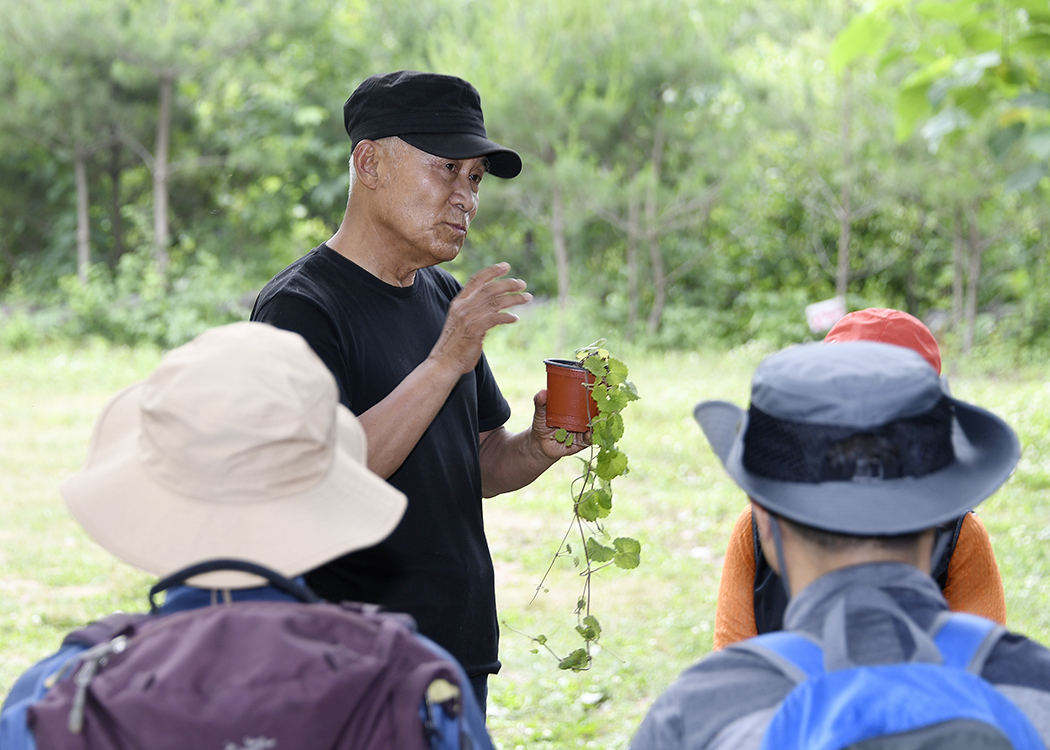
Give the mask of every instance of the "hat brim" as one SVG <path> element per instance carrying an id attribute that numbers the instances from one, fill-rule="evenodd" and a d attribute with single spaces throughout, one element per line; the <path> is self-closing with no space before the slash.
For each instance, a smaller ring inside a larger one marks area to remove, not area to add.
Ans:
<path id="1" fill-rule="evenodd" d="M 409 133 L 398 135 L 402 140 L 423 151 L 440 157 L 454 159 L 469 159 L 485 156 L 489 162 L 488 173 L 500 178 L 509 179 L 516 177 L 522 170 L 522 160 L 516 152 L 479 135 L 468 133 Z"/>
<path id="2" fill-rule="evenodd" d="M 217 503 L 186 496 L 170 490 L 149 474 L 139 460 L 140 415 L 143 384 L 138 382 L 112 397 L 99 418 L 83 470 L 61 484 L 61 493 L 70 512 L 98 544 L 129 564 L 163 578 L 191 564 L 217 558 L 241 559 L 264 565 L 288 577 L 297 576 L 343 554 L 374 545 L 388 536 L 398 524 L 408 503 L 404 495 L 366 468 L 364 430 L 344 406 L 338 405 L 334 459 L 326 474 L 309 489 L 288 496 Z M 196 577 L 189 582 L 198 587 L 239 589 L 262 585 L 262 578 L 235 571 L 220 571 Z"/>
<path id="3" fill-rule="evenodd" d="M 1020 455 L 1020 446 L 1014 433 L 1002 419 L 984 409 L 953 399 L 955 414 L 952 439 L 956 459 L 944 469 L 919 478 L 798 483 L 765 478 L 748 471 L 743 464 L 743 436 L 747 427 L 748 413 L 735 405 L 720 401 L 701 402 L 693 413 L 714 451 L 738 486 L 767 510 L 799 523 L 837 533 L 861 536 L 906 534 L 926 529 L 959 517 L 992 494 L 1010 475 Z"/>

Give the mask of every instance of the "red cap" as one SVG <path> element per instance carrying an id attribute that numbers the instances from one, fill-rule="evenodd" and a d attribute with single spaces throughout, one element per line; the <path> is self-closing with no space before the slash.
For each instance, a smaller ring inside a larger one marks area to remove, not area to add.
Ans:
<path id="1" fill-rule="evenodd" d="M 833 326 L 824 339 L 826 343 L 862 340 L 881 342 L 909 348 L 917 352 L 933 366 L 937 373 L 941 373 L 941 358 L 937 341 L 928 327 L 915 317 L 905 312 L 893 309 L 869 308 L 845 315 Z"/>

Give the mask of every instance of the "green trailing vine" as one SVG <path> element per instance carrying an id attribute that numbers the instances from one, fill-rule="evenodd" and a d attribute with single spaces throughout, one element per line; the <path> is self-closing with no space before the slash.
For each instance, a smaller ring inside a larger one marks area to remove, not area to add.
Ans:
<path id="1" fill-rule="evenodd" d="M 618 445 L 624 433 L 624 421 L 621 413 L 629 403 L 639 398 L 636 388 L 627 378 L 629 369 L 623 362 L 611 356 L 604 347 L 605 339 L 576 350 L 576 361 L 594 377 L 588 385 L 599 412 L 590 422 L 591 443 L 587 449 L 576 456 L 581 461 L 582 469 L 571 485 L 573 508 L 572 518 L 560 545 L 536 590 L 536 595 L 545 590 L 544 583 L 559 558 L 569 558 L 584 581 L 575 611 L 577 621 L 576 630 L 585 644 L 563 657 L 556 653 L 542 634 L 532 638 L 537 644 L 534 654 L 541 646 L 557 658 L 561 669 L 580 671 L 588 669 L 592 662 L 592 649 L 600 639 L 602 628 L 592 609 L 592 577 L 600 570 L 612 566 L 625 570 L 637 568 L 640 563 L 641 544 L 631 537 L 612 538 L 603 525 L 613 508 L 613 480 L 628 473 L 628 458 Z M 554 437 L 562 443 L 572 445 L 575 435 L 560 428 Z"/>

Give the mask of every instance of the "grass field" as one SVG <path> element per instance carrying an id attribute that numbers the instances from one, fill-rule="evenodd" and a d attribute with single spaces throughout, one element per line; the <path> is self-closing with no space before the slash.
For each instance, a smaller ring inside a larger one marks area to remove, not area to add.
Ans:
<path id="1" fill-rule="evenodd" d="M 631 474 L 619 481 L 608 527 L 613 536 L 633 536 L 643 543 L 641 567 L 633 571 L 606 570 L 595 578 L 592 606 L 603 626 L 602 649 L 590 671 L 579 674 L 560 671 L 550 654 L 535 653 L 529 635 L 546 634 L 554 650 L 565 653 L 577 647 L 573 606 L 582 585 L 569 564 L 560 560 L 535 602 L 532 596 L 569 523 L 574 460 L 563 461 L 527 489 L 487 501 L 486 522 L 496 569 L 503 671 L 491 681 L 489 728 L 499 748 L 624 748 L 652 700 L 686 667 L 710 650 L 718 579 L 728 531 L 746 501 L 723 473 L 691 417 L 692 406 L 702 398 L 725 398 L 746 404 L 750 374 L 766 350 L 751 346 L 734 352 L 628 353 L 624 356 L 642 398 L 626 410 L 627 431 L 622 443 L 630 458 Z M 0 351 L 0 648 L 0 695 L 34 661 L 55 649 L 66 630 L 115 609 L 142 610 L 149 578 L 110 557 L 90 540 L 68 516 L 58 494 L 58 484 L 82 463 L 94 418 L 111 392 L 147 375 L 161 357 L 157 350 L 118 348 L 99 343 L 85 346 L 55 345 L 22 352 Z M 951 368 L 952 393 L 998 412 L 1018 430 L 1024 449 L 1020 466 L 1006 486 L 979 509 L 990 532 L 1005 582 L 1010 627 L 1050 643 L 1050 493 L 1050 387 L 1046 368 L 1027 372 L 1004 371 L 970 360 Z M 489 357 L 514 411 L 508 428 L 523 430 L 531 416 L 531 397 L 543 384 L 543 356 L 567 356 L 571 351 L 547 351 L 531 343 L 525 319 L 520 332 L 490 334 Z"/>

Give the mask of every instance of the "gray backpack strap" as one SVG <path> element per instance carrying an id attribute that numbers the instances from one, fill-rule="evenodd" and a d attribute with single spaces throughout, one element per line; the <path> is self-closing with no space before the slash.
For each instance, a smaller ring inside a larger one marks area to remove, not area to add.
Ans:
<path id="1" fill-rule="evenodd" d="M 825 652 L 825 668 L 830 671 L 858 666 L 850 657 L 848 649 L 847 628 L 848 614 L 870 611 L 887 616 L 905 628 L 909 633 L 916 648 L 908 662 L 942 663 L 941 653 L 929 634 L 915 623 L 887 593 L 875 587 L 866 586 L 851 589 L 833 605 L 824 622 L 822 641 Z"/>
<path id="2" fill-rule="evenodd" d="M 864 587 L 851 590 L 834 604 L 825 617 L 820 640 L 805 633 L 776 632 L 764 634 L 729 647 L 757 654 L 797 684 L 816 674 L 860 666 L 849 656 L 847 624 L 848 616 L 853 613 L 871 611 L 895 621 L 908 631 L 915 648 L 908 661 L 917 662 L 942 663 L 942 655 L 931 635 L 917 625 L 888 594 L 874 587 Z"/>

